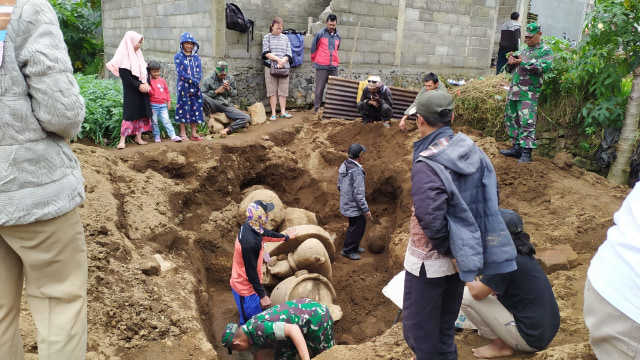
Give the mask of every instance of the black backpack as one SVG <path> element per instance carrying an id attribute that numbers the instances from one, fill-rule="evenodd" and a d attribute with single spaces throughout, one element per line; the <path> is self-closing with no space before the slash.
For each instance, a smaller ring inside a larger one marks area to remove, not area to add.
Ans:
<path id="1" fill-rule="evenodd" d="M 243 33 L 247 33 L 247 52 L 249 52 L 249 32 L 251 35 L 251 40 L 253 40 L 253 35 L 254 21 L 250 19 L 245 18 L 240 8 L 235 4 L 231 3 L 227 3 L 225 8 L 226 28 L 232 30 L 237 31 Z"/>

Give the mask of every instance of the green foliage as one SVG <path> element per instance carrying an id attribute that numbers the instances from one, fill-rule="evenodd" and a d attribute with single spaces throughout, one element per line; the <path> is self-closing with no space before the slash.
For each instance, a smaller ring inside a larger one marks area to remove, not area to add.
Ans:
<path id="1" fill-rule="evenodd" d="M 85 105 L 85 119 L 78 137 L 83 138 L 88 138 L 101 145 L 108 145 L 115 146 L 119 139 L 123 108 L 122 103 L 123 99 L 122 86 L 121 82 L 117 79 L 101 79 L 94 75 L 89 75 L 75 74 L 75 77 L 80 87 L 80 93 L 84 97 Z"/>
<path id="2" fill-rule="evenodd" d="M 57 14 L 60 25 L 75 71 L 87 74 L 97 74 L 102 70 L 103 64 L 103 45 L 101 23 L 102 19 L 101 10 L 101 2 L 94 0 L 81 0 L 73 2 L 62 0 L 49 0 Z"/>

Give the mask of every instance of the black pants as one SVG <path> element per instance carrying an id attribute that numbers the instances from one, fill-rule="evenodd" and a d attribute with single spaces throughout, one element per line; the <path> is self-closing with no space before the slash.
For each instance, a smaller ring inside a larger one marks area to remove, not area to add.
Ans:
<path id="1" fill-rule="evenodd" d="M 507 63 L 508 59 L 507 61 L 506 55 L 508 51 L 504 49 L 499 49 L 497 56 L 496 63 L 496 73 L 497 75 L 504 71 L 503 67 L 508 64 Z"/>
<path id="2" fill-rule="evenodd" d="M 366 219 L 364 215 L 360 215 L 355 217 L 349 217 L 349 226 L 346 233 L 346 237 L 343 248 L 343 253 L 352 253 L 356 251 L 359 247 L 365 231 L 366 225 Z"/>
<path id="3" fill-rule="evenodd" d="M 463 295 L 464 285 L 457 274 L 436 278 L 427 278 L 423 264 L 418 277 L 406 271 L 403 301 L 403 335 L 408 345 L 415 354 L 417 360 L 457 360 L 457 349 L 454 342 L 455 334 L 455 322 L 458 316 Z"/>
<path id="4" fill-rule="evenodd" d="M 328 81 L 328 76 L 338 76 L 338 70 L 336 69 L 331 70 L 321 69 L 316 69 L 315 86 L 314 112 L 317 112 L 318 109 L 322 104 L 323 95 L 325 87 Z"/>
<path id="5" fill-rule="evenodd" d="M 363 101 L 362 101 L 357 104 L 357 107 L 360 112 L 362 118 L 365 123 L 369 122 L 378 121 L 389 121 L 393 115 L 393 111 L 391 107 L 387 104 L 383 104 L 377 107 L 370 105 Z"/>

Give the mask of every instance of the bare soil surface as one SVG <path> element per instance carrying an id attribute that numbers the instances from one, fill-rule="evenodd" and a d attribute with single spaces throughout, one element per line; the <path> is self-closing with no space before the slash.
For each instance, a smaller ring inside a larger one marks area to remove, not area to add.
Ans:
<path id="1" fill-rule="evenodd" d="M 337 249 L 341 248 L 348 222 L 339 212 L 339 196 L 336 186 L 337 169 L 346 156 L 347 147 L 355 141 L 365 145 L 366 194 L 373 216 L 389 226 L 390 234 L 384 253 L 374 255 L 367 251 L 358 263 L 339 256 L 333 265 L 333 282 L 344 316 L 335 326 L 337 346 L 318 357 L 322 359 L 409 359 L 412 355 L 403 339 L 401 324 L 392 326 L 398 309 L 380 290 L 402 268 L 411 206 L 410 181 L 412 143 L 420 137 L 411 123 L 407 132 L 400 131 L 395 121 L 389 130 L 379 125 L 333 119 L 320 121 L 313 113 L 297 112 L 294 117 L 254 127 L 226 138 L 194 142 L 150 144 L 143 146 L 128 144 L 126 150 L 110 150 L 79 144 L 72 145 L 83 169 L 87 198 L 80 210 L 85 227 L 89 260 L 89 343 L 90 359 L 232 359 L 220 345 L 220 335 L 226 323 L 239 319 L 228 281 L 230 276 L 234 241 L 239 224 L 237 213 L 244 191 L 258 184 L 276 192 L 285 206 L 306 209 L 315 213 L 320 226 L 336 236 Z M 517 354 L 510 359 L 593 359 L 582 314 L 582 294 L 588 262 L 604 239 L 614 214 L 629 190 L 599 176 L 574 167 L 556 166 L 551 160 L 535 156 L 532 164 L 517 164 L 515 160 L 500 156 L 498 150 L 507 146 L 468 128 L 454 130 L 468 133 L 491 158 L 498 176 L 502 206 L 519 211 L 538 251 L 560 244 L 569 244 L 579 255 L 583 265 L 549 275 L 561 312 L 561 330 L 546 351 L 536 354 Z M 460 359 L 474 359 L 470 349 L 488 343 L 470 330 L 457 334 Z M 177 270 L 155 276 L 143 274 L 155 253 L 177 265 Z M 23 319 L 26 350 L 32 355 L 36 350 L 35 333 L 25 305 Z"/>

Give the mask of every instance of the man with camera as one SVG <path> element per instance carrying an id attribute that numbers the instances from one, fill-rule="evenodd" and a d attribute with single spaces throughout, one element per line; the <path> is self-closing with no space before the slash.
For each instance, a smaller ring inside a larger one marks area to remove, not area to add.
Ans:
<path id="1" fill-rule="evenodd" d="M 392 106 L 393 106 L 392 95 L 390 89 L 380 82 L 380 76 L 370 76 L 367 81 L 367 85 L 363 91 L 360 102 L 357 105 L 357 109 L 360 111 L 363 123 L 368 123 L 376 121 L 382 121 L 384 127 L 389 128 L 389 121 L 393 115 Z"/>
<path id="2" fill-rule="evenodd" d="M 245 126 L 250 121 L 250 116 L 236 108 L 231 102 L 231 98 L 237 96 L 237 92 L 236 81 L 232 74 L 229 74 L 229 68 L 227 63 L 223 61 L 219 61 L 216 65 L 214 73 L 208 77 L 202 82 L 201 89 L 203 96 L 203 110 L 207 116 L 220 112 L 224 113 L 232 122 L 229 127 L 220 131 L 220 135 L 224 137 Z"/>
<path id="3" fill-rule="evenodd" d="M 501 150 L 500 153 L 505 156 L 517 158 L 519 163 L 532 162 L 532 150 L 537 147 L 535 132 L 537 106 L 542 87 L 544 74 L 552 68 L 553 52 L 549 46 L 541 42 L 542 32 L 539 24 L 532 23 L 526 26 L 525 41 L 528 47 L 508 57 L 506 72 L 513 73 L 511 84 L 508 94 L 504 120 L 507 132 L 511 138 L 512 148 L 507 150 Z"/>

